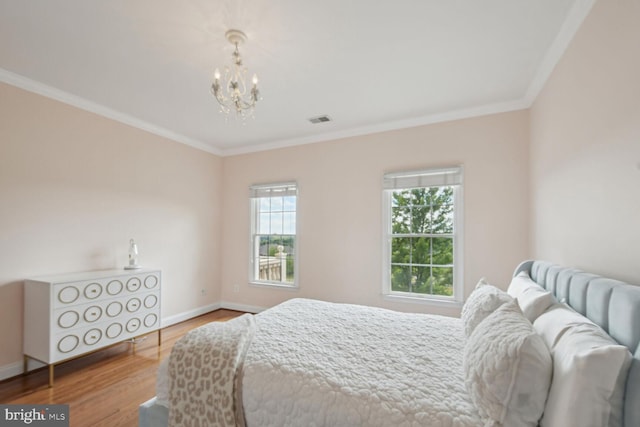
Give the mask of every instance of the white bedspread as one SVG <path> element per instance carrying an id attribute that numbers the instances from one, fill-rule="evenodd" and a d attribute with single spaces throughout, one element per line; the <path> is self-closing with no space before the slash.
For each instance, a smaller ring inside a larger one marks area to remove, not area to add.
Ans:
<path id="1" fill-rule="evenodd" d="M 243 399 L 246 422 L 248 427 L 379 426 L 481 426 L 482 422 L 465 388 L 462 367 L 463 332 L 460 320 L 441 316 L 399 313 L 370 307 L 326 303 L 312 300 L 294 299 L 256 316 L 256 332 L 245 359 L 243 384 L 244 394 Z"/>

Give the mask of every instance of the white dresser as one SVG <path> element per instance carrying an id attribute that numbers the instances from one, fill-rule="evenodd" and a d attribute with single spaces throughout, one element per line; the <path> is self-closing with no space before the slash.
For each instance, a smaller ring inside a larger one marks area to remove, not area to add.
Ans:
<path id="1" fill-rule="evenodd" d="M 53 386 L 54 368 L 56 364 L 119 342 L 157 331 L 159 346 L 161 341 L 160 322 L 161 274 L 159 270 L 142 269 L 138 270 L 108 270 L 40 277 L 26 280 L 24 287 L 24 370 L 26 374 L 29 357 L 49 365 L 49 386 Z"/>

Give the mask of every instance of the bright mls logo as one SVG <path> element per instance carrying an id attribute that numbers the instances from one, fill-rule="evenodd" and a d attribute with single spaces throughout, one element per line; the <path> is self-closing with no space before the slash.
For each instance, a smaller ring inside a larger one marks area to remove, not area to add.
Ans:
<path id="1" fill-rule="evenodd" d="M 31 425 L 41 427 L 69 427 L 69 405 L 0 405 L 0 427 L 20 426 Z"/>

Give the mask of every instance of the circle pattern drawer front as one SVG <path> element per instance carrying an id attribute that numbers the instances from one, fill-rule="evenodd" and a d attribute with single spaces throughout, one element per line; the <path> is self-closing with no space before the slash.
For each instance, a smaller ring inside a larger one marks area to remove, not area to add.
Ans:
<path id="1" fill-rule="evenodd" d="M 123 306 L 120 302 L 116 301 L 114 301 L 109 304 L 106 309 L 106 314 L 110 317 L 115 317 L 119 315 L 123 310 Z"/>
<path id="2" fill-rule="evenodd" d="M 86 309 L 84 313 L 84 317 L 85 321 L 90 322 L 94 322 L 99 319 L 102 315 L 102 308 L 101 308 L 97 306 L 90 306 L 90 307 Z"/>
<path id="3" fill-rule="evenodd" d="M 136 277 L 135 277 L 128 279 L 126 286 L 129 291 L 132 292 L 139 290 L 142 285 L 140 279 Z"/>
<path id="4" fill-rule="evenodd" d="M 152 289 L 156 287 L 158 283 L 158 277 L 154 275 L 148 275 L 144 280 L 144 286 L 149 289 Z"/>
<path id="5" fill-rule="evenodd" d="M 131 312 L 132 313 L 140 309 L 141 305 L 141 302 L 139 298 L 133 298 L 129 300 L 128 300 L 126 304 L 127 311 Z"/>
<path id="6" fill-rule="evenodd" d="M 68 335 L 60 339 L 57 346 L 58 350 L 62 353 L 68 353 L 76 349 L 79 343 L 79 338 L 75 335 Z"/>
<path id="7" fill-rule="evenodd" d="M 65 329 L 70 328 L 74 326 L 79 322 L 80 316 L 76 311 L 71 310 L 63 313 L 58 317 L 58 326 Z"/>
<path id="8" fill-rule="evenodd" d="M 149 309 L 154 307 L 157 305 L 158 301 L 158 300 L 157 296 L 152 294 L 153 295 L 148 295 L 144 300 L 144 306 Z"/>
<path id="9" fill-rule="evenodd" d="M 123 327 L 122 324 L 118 323 L 113 323 L 107 327 L 105 335 L 110 339 L 114 339 L 121 335 L 123 331 Z"/>
<path id="10" fill-rule="evenodd" d="M 84 335 L 83 340 L 86 345 L 93 345 L 97 343 L 102 337 L 102 332 L 100 329 L 94 328 L 87 331 Z"/>
<path id="11" fill-rule="evenodd" d="M 106 289 L 108 294 L 113 296 L 117 295 L 121 293 L 124 287 L 123 283 L 119 280 L 111 280 L 107 285 Z"/>
<path id="12" fill-rule="evenodd" d="M 162 271 L 154 269 L 143 269 L 131 271 L 115 269 L 47 276 L 25 280 L 25 315 L 28 320 L 25 324 L 23 334 L 27 343 L 25 351 L 29 355 L 40 356 L 43 362 L 54 365 L 138 336 L 158 331 L 162 326 L 161 305 Z M 158 333 L 159 342 L 162 336 Z"/>
<path id="13" fill-rule="evenodd" d="M 102 286 L 98 283 L 93 282 L 86 286 L 84 290 L 84 294 L 87 299 L 95 299 L 99 297 L 102 293 Z"/>
<path id="14" fill-rule="evenodd" d="M 63 288 L 58 292 L 58 300 L 65 304 L 69 304 L 74 302 L 80 297 L 80 292 L 78 288 L 74 286 L 67 286 Z"/>
<path id="15" fill-rule="evenodd" d="M 126 324 L 126 328 L 127 332 L 132 333 L 136 331 L 140 328 L 141 324 L 141 323 L 140 319 L 136 318 L 131 318 Z"/>
<path id="16" fill-rule="evenodd" d="M 157 317 L 155 314 L 151 313 L 151 314 L 146 315 L 144 319 L 144 324 L 147 328 L 151 327 L 155 325 L 157 321 Z"/>

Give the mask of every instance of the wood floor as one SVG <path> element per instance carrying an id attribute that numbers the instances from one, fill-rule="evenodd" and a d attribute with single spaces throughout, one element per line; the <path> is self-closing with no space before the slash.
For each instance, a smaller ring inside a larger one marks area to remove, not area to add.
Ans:
<path id="1" fill-rule="evenodd" d="M 162 345 L 157 347 L 157 333 L 149 334 L 146 340 L 135 345 L 128 343 L 119 344 L 109 348 L 56 366 L 55 371 L 55 384 L 53 388 L 48 388 L 48 372 L 46 368 L 34 371 L 25 376 L 20 376 L 0 382 L 0 404 L 70 404 L 70 427 L 96 426 L 121 427 L 138 426 L 138 406 L 155 395 L 156 372 L 160 361 L 168 356 L 175 342 L 187 332 L 192 329 L 212 321 L 224 321 L 238 316 L 243 313 L 227 310 L 218 310 L 214 312 L 162 329 Z"/>

